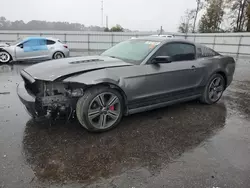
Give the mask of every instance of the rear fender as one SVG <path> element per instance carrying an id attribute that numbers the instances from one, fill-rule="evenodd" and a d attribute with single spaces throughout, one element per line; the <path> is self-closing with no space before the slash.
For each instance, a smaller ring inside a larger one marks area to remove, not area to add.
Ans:
<path id="1" fill-rule="evenodd" d="M 233 58 L 232 57 L 222 56 L 220 58 L 207 61 L 208 62 L 204 62 L 208 65 L 205 66 L 207 67 L 206 71 L 206 75 L 202 85 L 206 85 L 208 80 L 209 80 L 212 75 L 217 74 L 217 73 L 222 74 L 226 81 L 227 85 L 227 86 L 231 83 L 235 69 L 235 62 Z"/>

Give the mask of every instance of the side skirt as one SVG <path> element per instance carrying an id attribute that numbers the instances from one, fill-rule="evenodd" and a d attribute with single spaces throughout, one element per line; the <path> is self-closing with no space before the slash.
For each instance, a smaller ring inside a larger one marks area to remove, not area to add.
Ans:
<path id="1" fill-rule="evenodd" d="M 190 101 L 198 98 L 201 97 L 201 94 L 197 94 L 199 95 L 195 95 L 183 98 L 173 100 L 151 105 L 141 107 L 132 109 L 128 109 L 128 114 L 126 115 L 130 115 L 133 114 L 147 111 L 155 109 L 164 107 L 174 104 L 184 102 Z"/>

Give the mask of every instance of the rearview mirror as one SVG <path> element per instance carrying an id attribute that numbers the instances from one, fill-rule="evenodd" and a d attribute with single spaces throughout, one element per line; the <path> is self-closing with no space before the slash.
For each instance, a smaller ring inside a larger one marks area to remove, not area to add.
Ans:
<path id="1" fill-rule="evenodd" d="M 171 63 L 172 62 L 172 58 L 169 56 L 159 56 L 155 57 L 152 61 L 152 63 L 156 64 L 161 63 Z"/>

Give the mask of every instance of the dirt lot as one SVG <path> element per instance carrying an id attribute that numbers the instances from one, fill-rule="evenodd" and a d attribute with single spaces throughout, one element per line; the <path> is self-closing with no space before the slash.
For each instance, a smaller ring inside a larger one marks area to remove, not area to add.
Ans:
<path id="1" fill-rule="evenodd" d="M 237 62 L 236 74 L 233 83 L 224 94 L 223 98 L 218 104 L 210 106 L 202 105 L 197 102 L 192 102 L 176 105 L 158 110 L 139 114 L 124 118 L 120 126 L 112 131 L 101 134 L 93 134 L 86 132 L 75 120 L 68 123 L 61 121 L 52 126 L 47 122 L 36 123 L 30 119 L 16 95 L 16 86 L 21 81 L 19 71 L 29 65 L 16 64 L 12 65 L 0 65 L 0 186 L 5 188 L 54 187 L 76 188 L 81 187 L 117 187 L 121 188 L 158 187 L 188 187 L 193 188 L 198 187 L 207 188 L 218 187 L 222 188 L 227 187 L 249 187 L 250 183 L 250 61 L 245 59 Z"/>

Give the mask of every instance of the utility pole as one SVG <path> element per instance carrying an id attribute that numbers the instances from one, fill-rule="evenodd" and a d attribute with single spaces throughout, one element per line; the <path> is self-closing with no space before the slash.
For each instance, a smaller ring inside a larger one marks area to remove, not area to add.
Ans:
<path id="1" fill-rule="evenodd" d="M 160 30 L 160 34 L 158 35 L 162 35 L 162 34 L 163 29 L 161 25 Z"/>
<path id="2" fill-rule="evenodd" d="M 103 8 L 104 10 L 103 5 L 103 0 L 101 0 L 101 25 L 103 28 Z"/>
<path id="3" fill-rule="evenodd" d="M 192 32 L 194 33 L 195 32 L 196 22 L 198 13 L 200 9 L 200 6 L 201 0 L 196 0 L 197 2 L 197 9 L 196 9 L 194 21 L 193 26 Z"/>
<path id="4" fill-rule="evenodd" d="M 108 16 L 106 14 L 106 28 L 108 28 Z"/>

